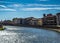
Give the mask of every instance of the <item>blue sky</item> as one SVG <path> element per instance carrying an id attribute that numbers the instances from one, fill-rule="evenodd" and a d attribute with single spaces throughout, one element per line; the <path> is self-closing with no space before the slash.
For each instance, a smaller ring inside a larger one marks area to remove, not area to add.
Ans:
<path id="1" fill-rule="evenodd" d="M 59 12 L 60 12 L 60 0 L 0 0 L 0 20 L 6 20 L 4 19 L 9 20 L 16 17 L 21 18 L 31 17 L 40 18 L 42 17 L 44 13 L 46 14 L 50 13 L 55 14 Z"/>

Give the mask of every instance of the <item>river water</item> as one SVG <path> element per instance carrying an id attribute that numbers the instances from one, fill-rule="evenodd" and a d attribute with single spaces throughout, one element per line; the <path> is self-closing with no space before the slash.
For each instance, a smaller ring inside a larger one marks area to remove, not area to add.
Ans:
<path id="1" fill-rule="evenodd" d="M 42 29 L 33 28 L 29 27 L 31 28 L 27 27 L 23 27 L 13 26 L 4 26 L 4 27 L 8 28 L 2 31 L 0 31 L 0 43 L 60 43 L 60 33 L 55 32 L 53 31 Z"/>

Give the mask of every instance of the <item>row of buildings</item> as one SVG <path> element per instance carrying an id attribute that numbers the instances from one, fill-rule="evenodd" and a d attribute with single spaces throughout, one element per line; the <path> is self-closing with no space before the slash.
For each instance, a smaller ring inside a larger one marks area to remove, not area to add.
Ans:
<path id="1" fill-rule="evenodd" d="M 33 17 L 29 17 L 27 18 L 15 18 L 12 20 L 14 24 L 21 24 L 19 25 L 23 24 L 21 25 L 27 25 L 38 26 L 40 25 L 41 27 L 42 23 L 42 19 L 40 18 L 38 19 Z"/>
<path id="2" fill-rule="evenodd" d="M 4 20 L 3 22 L 1 21 L 0 23 L 7 24 L 8 24 L 21 25 L 28 25 L 35 26 L 39 26 L 52 27 L 57 27 L 55 26 L 60 27 L 60 13 L 58 13 L 53 15 L 51 14 L 43 14 L 43 18 L 36 18 L 32 17 L 24 18 L 13 18 L 11 22 L 11 20 Z"/>
<path id="3" fill-rule="evenodd" d="M 29 17 L 27 18 L 13 18 L 11 22 L 11 20 L 5 20 L 0 22 L 1 23 L 7 25 L 7 24 L 10 25 L 24 25 L 37 26 L 42 26 L 42 18 L 37 19 L 39 18 Z"/>

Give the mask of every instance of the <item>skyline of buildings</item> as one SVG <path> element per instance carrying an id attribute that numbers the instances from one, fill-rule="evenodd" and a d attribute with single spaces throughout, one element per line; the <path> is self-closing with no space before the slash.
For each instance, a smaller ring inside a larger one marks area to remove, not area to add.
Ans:
<path id="1" fill-rule="evenodd" d="M 39 26 L 52 27 L 60 27 L 60 13 L 56 13 L 55 15 L 51 14 L 43 14 L 43 17 L 41 18 L 27 17 L 28 18 L 13 18 L 12 20 L 8 20 L 0 21 L 1 24 L 6 25 L 23 25 L 21 26 L 25 25 L 29 26 L 27 25 L 32 26 Z"/>

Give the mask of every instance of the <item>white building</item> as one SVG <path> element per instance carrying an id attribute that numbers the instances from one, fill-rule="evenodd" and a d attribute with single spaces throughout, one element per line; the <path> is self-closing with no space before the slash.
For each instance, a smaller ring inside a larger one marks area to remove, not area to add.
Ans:
<path id="1" fill-rule="evenodd" d="M 56 15 L 57 21 L 56 19 L 57 23 L 57 26 L 60 27 L 60 13 L 57 13 Z"/>

